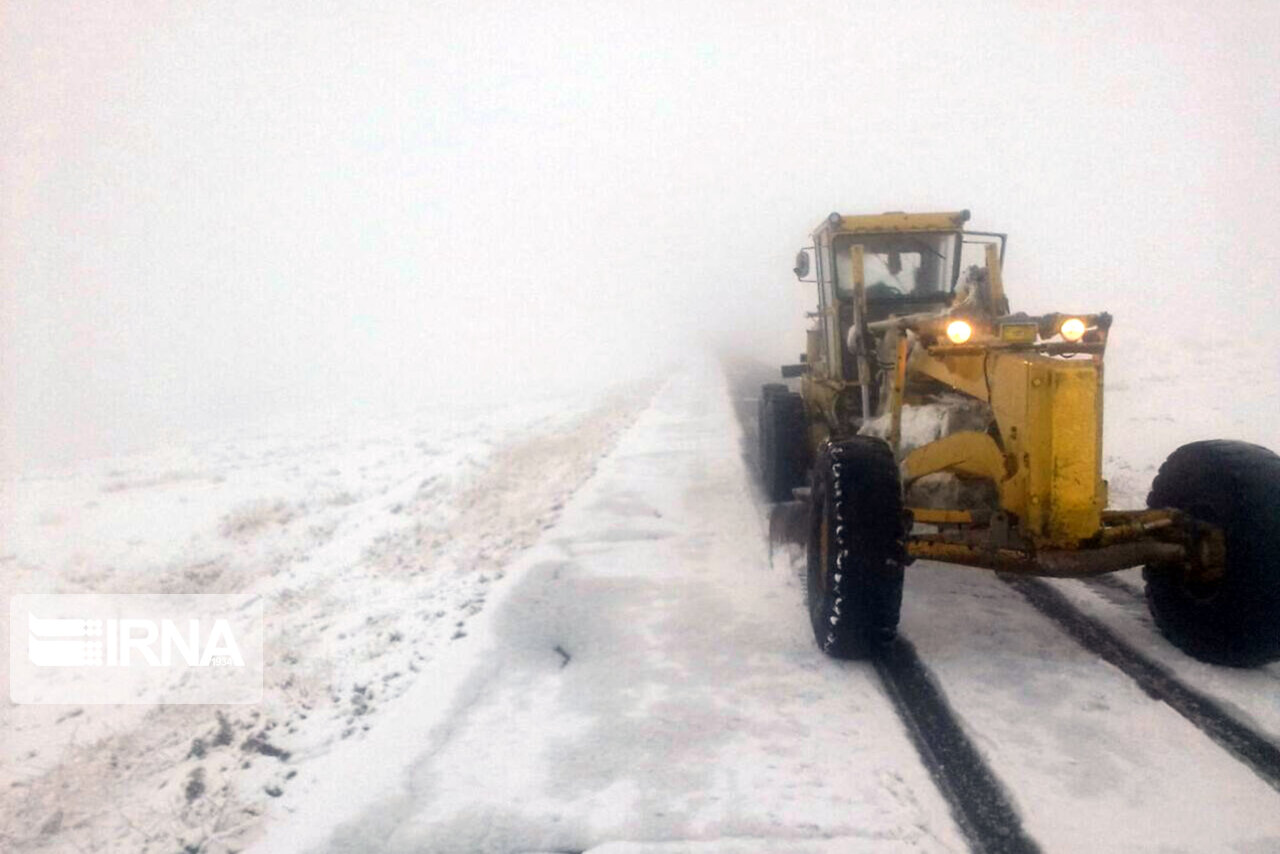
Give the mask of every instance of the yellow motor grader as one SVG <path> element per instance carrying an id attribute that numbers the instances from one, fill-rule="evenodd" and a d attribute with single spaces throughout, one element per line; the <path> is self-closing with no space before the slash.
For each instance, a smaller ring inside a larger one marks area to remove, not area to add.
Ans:
<path id="1" fill-rule="evenodd" d="M 1079 578 L 1143 565 L 1148 602 L 1157 624 L 1169 639 L 1194 657 L 1244 667 L 1280 658 L 1280 457 L 1263 447 L 1235 441 L 1198 441 L 1175 450 L 1155 477 L 1146 509 L 1110 509 L 1102 470 L 1103 357 L 1112 318 L 1104 313 L 1011 314 L 1002 277 L 1006 235 L 966 230 L 969 212 L 828 216 L 812 234 L 813 243 L 797 255 L 796 276 L 817 286 L 818 300 L 801 363 L 782 367 L 783 378 L 799 378 L 799 393 L 782 383 L 766 384 L 760 396 L 760 458 L 765 488 L 772 501 L 808 500 L 807 598 L 815 639 L 825 652 L 840 659 L 869 656 L 896 636 L 905 566 L 918 557 L 1024 575 Z"/>

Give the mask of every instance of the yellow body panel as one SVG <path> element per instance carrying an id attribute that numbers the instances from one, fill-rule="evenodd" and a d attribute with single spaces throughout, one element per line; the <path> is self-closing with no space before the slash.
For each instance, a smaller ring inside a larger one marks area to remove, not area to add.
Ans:
<path id="1" fill-rule="evenodd" d="M 1001 489 L 1007 480 L 1005 458 L 990 435 L 973 431 L 961 431 L 915 449 L 902 460 L 901 467 L 903 476 L 908 482 L 932 473 L 949 472 L 958 475 L 990 479 Z"/>
<path id="2" fill-rule="evenodd" d="M 1100 372 L 1092 361 L 1051 372 L 1052 387 L 1048 404 L 1051 413 L 1052 467 L 1049 492 L 1048 541 L 1059 544 L 1069 544 L 1091 536 L 1100 529 L 1105 500 L 1101 488 L 1101 401 Z"/>
<path id="3" fill-rule="evenodd" d="M 909 508 L 914 522 L 929 524 L 970 524 L 974 522 L 973 514 L 966 510 L 951 510 L 913 507 Z"/>
<path id="4" fill-rule="evenodd" d="M 1017 516 L 1022 533 L 1040 547 L 1073 548 L 1099 532 L 1106 499 L 1101 473 L 1101 364 L 1092 360 L 1067 361 L 1024 351 L 949 354 L 942 347 L 915 351 L 909 370 L 943 382 L 967 394 L 990 403 L 1004 447 L 1002 454 L 991 438 L 989 447 L 971 434 L 957 434 L 914 451 L 905 461 L 909 478 L 945 468 L 962 474 L 994 470 L 998 454 L 1003 475 L 993 479 L 1000 491 L 1001 508 Z M 969 460 L 955 459 L 968 453 Z"/>

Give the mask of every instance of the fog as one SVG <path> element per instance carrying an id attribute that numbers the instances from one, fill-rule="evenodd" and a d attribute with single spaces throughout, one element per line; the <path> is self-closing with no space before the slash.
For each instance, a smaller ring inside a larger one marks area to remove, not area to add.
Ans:
<path id="1" fill-rule="evenodd" d="M 778 361 L 799 351 L 809 291 L 789 274 L 795 252 L 826 213 L 972 209 L 972 227 L 1010 232 L 1006 280 L 1016 310 L 1112 310 L 1118 337 L 1182 337 L 1203 347 L 1228 334 L 1256 336 L 1277 368 L 1280 160 L 1280 7 L 1270 3 L 1109 4 L 1057 10 L 1040 3 L 323 3 L 5 3 L 0 57 L 4 466 L 30 467 L 137 448 L 277 418 L 323 419 L 528 395 L 645 374 L 707 342 Z"/>

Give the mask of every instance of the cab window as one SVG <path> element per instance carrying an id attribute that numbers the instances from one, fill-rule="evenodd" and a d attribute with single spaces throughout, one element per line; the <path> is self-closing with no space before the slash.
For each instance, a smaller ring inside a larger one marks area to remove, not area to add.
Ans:
<path id="1" fill-rule="evenodd" d="M 862 244 L 864 255 L 864 277 L 868 298 L 945 293 L 951 291 L 956 238 L 954 234 L 843 235 L 835 236 L 833 243 L 837 291 L 841 297 L 851 296 L 853 285 L 851 247 L 856 244 Z"/>

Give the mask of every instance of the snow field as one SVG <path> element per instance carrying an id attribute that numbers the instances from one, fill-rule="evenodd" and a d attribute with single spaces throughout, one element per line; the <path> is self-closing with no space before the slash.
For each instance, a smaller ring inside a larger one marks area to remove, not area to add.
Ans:
<path id="1" fill-rule="evenodd" d="M 251 591 L 263 596 L 267 615 L 266 690 L 262 706 L 15 706 L 6 699 L 0 715 L 6 736 L 0 782 L 11 794 L 3 808 L 4 847 L 13 850 L 171 850 L 187 845 L 211 852 L 239 846 L 258 824 L 266 803 L 284 795 L 307 764 L 342 743 L 360 740 L 427 664 L 462 639 L 509 558 L 534 541 L 653 390 L 639 385 L 604 396 L 541 400 L 303 433 L 296 430 L 94 463 L 77 470 L 6 482 L 0 572 L 6 592 Z"/>

